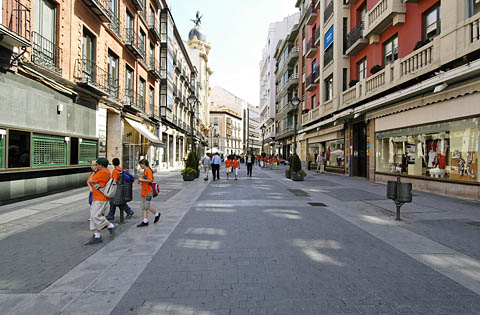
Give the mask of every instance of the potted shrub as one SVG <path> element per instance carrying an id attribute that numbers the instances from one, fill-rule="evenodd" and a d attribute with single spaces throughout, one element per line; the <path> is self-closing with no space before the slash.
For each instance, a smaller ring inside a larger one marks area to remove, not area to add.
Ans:
<path id="1" fill-rule="evenodd" d="M 379 65 L 375 65 L 371 67 L 370 72 L 372 75 L 382 70 L 383 68 L 383 67 Z"/>
<path id="2" fill-rule="evenodd" d="M 295 181 L 302 181 L 304 180 L 305 172 L 302 170 L 301 163 L 299 156 L 296 154 L 295 153 L 292 157 L 291 162 L 291 168 L 290 166 L 291 174 L 291 179 Z"/>
<path id="3" fill-rule="evenodd" d="M 186 167 L 183 171 L 182 169 L 181 175 L 183 176 L 183 180 L 186 181 L 192 181 L 197 177 L 198 173 L 199 172 L 194 169 L 189 167 Z"/>
<path id="4" fill-rule="evenodd" d="M 356 85 L 359 81 L 360 80 L 353 79 L 355 80 L 351 80 L 349 83 L 349 86 L 350 88 Z"/>
<path id="5" fill-rule="evenodd" d="M 185 165 L 185 169 L 182 171 L 182 175 L 187 174 L 188 174 L 187 178 L 190 178 L 190 176 L 193 176 L 193 179 L 185 179 L 186 177 L 184 176 L 184 180 L 192 180 L 195 178 L 197 178 L 199 173 L 198 168 L 198 162 L 196 159 L 196 154 L 192 151 L 188 153 L 187 159 Z M 190 169 L 187 171 L 185 170 Z"/>
<path id="6" fill-rule="evenodd" d="M 421 40 L 417 41 L 416 46 L 415 44 L 414 50 L 416 50 L 428 44 L 429 42 L 430 44 L 430 40 L 428 39 L 424 39 L 426 40 Z"/>

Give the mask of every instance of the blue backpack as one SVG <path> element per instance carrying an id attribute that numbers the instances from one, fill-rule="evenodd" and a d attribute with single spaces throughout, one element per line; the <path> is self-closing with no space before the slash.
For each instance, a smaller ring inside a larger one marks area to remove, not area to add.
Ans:
<path id="1" fill-rule="evenodd" d="M 120 174 L 122 177 L 124 182 L 129 183 L 133 183 L 135 180 L 134 176 L 131 174 L 123 170 L 122 169 L 122 173 L 121 171 Z M 115 169 L 115 171 L 119 171 L 117 170 Z"/>

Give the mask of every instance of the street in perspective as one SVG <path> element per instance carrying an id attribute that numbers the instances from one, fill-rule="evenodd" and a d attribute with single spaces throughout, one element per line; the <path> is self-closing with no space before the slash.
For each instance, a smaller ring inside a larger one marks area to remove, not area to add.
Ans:
<path id="1" fill-rule="evenodd" d="M 249 0 L 239 1 L 203 0 L 1 0 L 0 13 L 0 315 L 86 315 L 387 314 L 480 314 L 480 2 L 476 0 Z"/>

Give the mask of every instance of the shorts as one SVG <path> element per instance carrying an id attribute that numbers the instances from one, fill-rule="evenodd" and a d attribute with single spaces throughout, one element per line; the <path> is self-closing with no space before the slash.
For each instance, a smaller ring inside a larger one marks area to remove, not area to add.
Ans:
<path id="1" fill-rule="evenodd" d="M 153 196 L 153 192 L 150 193 L 144 197 L 141 198 L 141 210 L 148 210 L 152 207 L 151 206 L 150 204 Z"/>
<path id="2" fill-rule="evenodd" d="M 231 173 L 233 171 L 233 167 L 228 167 L 230 168 L 226 168 L 226 172 L 229 173 Z"/>

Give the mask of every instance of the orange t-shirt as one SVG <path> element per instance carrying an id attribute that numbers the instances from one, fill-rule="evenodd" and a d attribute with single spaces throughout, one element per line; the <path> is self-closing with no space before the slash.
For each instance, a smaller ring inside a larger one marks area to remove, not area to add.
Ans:
<path id="1" fill-rule="evenodd" d="M 88 180 L 92 178 L 95 174 L 96 173 L 92 171 L 91 173 L 90 171 L 90 173 L 87 180 L 87 185 L 90 186 L 91 190 L 93 191 L 94 188 L 93 185 L 88 183 Z"/>
<path id="2" fill-rule="evenodd" d="M 239 168 L 239 161 L 237 160 L 233 160 L 233 167 L 235 168 Z"/>
<path id="3" fill-rule="evenodd" d="M 225 161 L 225 165 L 227 169 L 228 168 L 232 167 L 232 160 L 228 159 Z"/>
<path id="4" fill-rule="evenodd" d="M 111 176 L 110 171 L 107 169 L 104 169 L 97 171 L 93 177 L 92 180 L 101 187 L 104 187 L 109 180 Z M 100 191 L 94 187 L 93 188 L 93 200 L 96 201 L 109 201 L 109 198 L 108 198 Z"/>
<path id="5" fill-rule="evenodd" d="M 144 182 L 141 182 L 142 188 L 141 193 L 141 197 L 143 198 L 153 191 L 151 185 L 151 183 Z M 148 180 L 151 182 L 155 179 L 154 178 L 152 170 L 150 168 L 146 168 L 144 171 L 144 175 L 143 178 Z"/>
<path id="6" fill-rule="evenodd" d="M 277 157 L 273 158 L 273 162 L 276 163 L 277 163 L 277 158 L 275 158 Z"/>
<path id="7" fill-rule="evenodd" d="M 118 166 L 117 168 L 116 166 L 112 173 L 112 178 L 116 180 L 117 183 L 119 183 L 119 181 L 121 173 L 123 170 L 122 168 Z"/>

